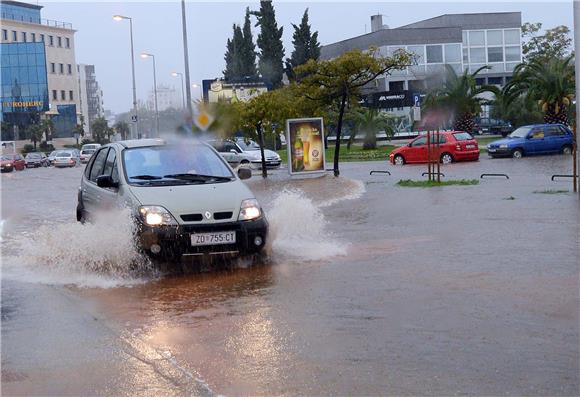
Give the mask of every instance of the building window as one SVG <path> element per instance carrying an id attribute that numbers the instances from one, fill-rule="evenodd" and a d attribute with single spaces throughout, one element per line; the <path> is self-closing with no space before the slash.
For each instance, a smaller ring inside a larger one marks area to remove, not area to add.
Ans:
<path id="1" fill-rule="evenodd" d="M 27 42 L 27 34 L 26 32 L 22 32 L 22 42 Z"/>
<path id="2" fill-rule="evenodd" d="M 520 48 L 519 46 L 506 46 L 505 49 L 505 60 L 508 62 L 518 61 L 518 63 L 521 59 Z"/>
<path id="3" fill-rule="evenodd" d="M 485 49 L 483 48 L 470 48 L 470 62 L 471 64 L 478 63 L 486 63 L 486 58 Z"/>
<path id="4" fill-rule="evenodd" d="M 56 72 L 56 70 L 55 63 L 51 63 L 50 66 L 51 64 L 51 73 L 55 74 Z"/>
<path id="5" fill-rule="evenodd" d="M 503 32 L 500 30 L 490 30 L 488 31 L 487 32 L 487 45 L 489 46 L 493 46 L 502 45 L 503 43 Z"/>
<path id="6" fill-rule="evenodd" d="M 398 92 L 404 91 L 404 81 L 393 81 L 389 82 L 389 91 Z"/>
<path id="7" fill-rule="evenodd" d="M 520 29 L 506 29 L 505 31 L 504 29 L 505 43 L 506 45 L 511 44 L 520 44 Z"/>
<path id="8" fill-rule="evenodd" d="M 485 85 L 485 78 L 476 78 L 476 86 L 480 86 Z"/>
<path id="9" fill-rule="evenodd" d="M 52 98 L 53 100 L 57 100 L 58 99 L 57 94 L 57 90 L 52 90 Z"/>
<path id="10" fill-rule="evenodd" d="M 40 41 L 44 43 L 45 41 L 45 36 L 44 34 L 40 34 Z"/>
<path id="11" fill-rule="evenodd" d="M 489 77 L 488 80 L 488 84 L 495 85 L 502 85 L 503 81 L 502 77 Z"/>
<path id="12" fill-rule="evenodd" d="M 14 42 L 17 42 L 18 40 L 17 33 L 16 31 L 12 31 L 12 37 Z"/>
<path id="13" fill-rule="evenodd" d="M 62 39 L 59 35 L 57 38 L 57 41 L 58 47 L 62 47 Z"/>
<path id="14" fill-rule="evenodd" d="M 49 37 L 49 46 L 54 46 L 54 37 L 51 35 L 47 36 Z"/>
<path id="15" fill-rule="evenodd" d="M 71 64 L 67 64 L 67 69 L 68 69 L 67 71 L 70 76 L 72 73 L 72 66 Z"/>
<path id="16" fill-rule="evenodd" d="M 2 29 L 2 40 L 6 40 L 7 42 L 8 38 L 8 31 L 6 29 Z"/>
<path id="17" fill-rule="evenodd" d="M 70 48 L 70 38 L 65 38 L 66 48 Z"/>
<path id="18" fill-rule="evenodd" d="M 460 44 L 446 44 L 445 47 L 445 62 L 448 63 L 456 63 L 461 62 L 462 53 L 461 52 L 461 48 Z"/>
<path id="19" fill-rule="evenodd" d="M 31 40 L 32 42 L 36 42 L 36 33 L 31 33 Z"/>
<path id="20" fill-rule="evenodd" d="M 69 92 L 69 100 L 72 101 L 73 101 L 73 92 L 71 89 Z"/>
<path id="21" fill-rule="evenodd" d="M 488 62 L 503 62 L 503 47 L 489 47 L 487 48 L 488 54 Z"/>
<path id="22" fill-rule="evenodd" d="M 425 64 L 425 47 L 423 46 L 408 46 L 407 48 L 409 52 L 413 54 L 414 56 L 414 61 L 418 64 Z"/>
<path id="23" fill-rule="evenodd" d="M 66 100 L 66 94 L 65 90 L 61 90 L 61 100 L 64 100 L 62 101 Z"/>
<path id="24" fill-rule="evenodd" d="M 65 64 L 61 63 L 59 65 L 59 72 L 60 74 L 64 74 L 64 65 Z"/>
<path id="25" fill-rule="evenodd" d="M 427 63 L 442 63 L 443 61 L 443 57 L 442 46 L 440 45 L 429 45 L 426 47 L 427 59 Z"/>
<path id="26" fill-rule="evenodd" d="M 472 46 L 484 46 L 485 44 L 485 36 L 484 31 L 470 31 L 469 34 L 469 45 Z"/>

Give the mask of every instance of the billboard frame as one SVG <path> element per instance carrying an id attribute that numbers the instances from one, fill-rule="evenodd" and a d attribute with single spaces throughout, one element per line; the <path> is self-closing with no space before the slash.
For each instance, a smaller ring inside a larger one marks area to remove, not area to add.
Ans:
<path id="1" fill-rule="evenodd" d="M 324 130 L 324 121 L 322 117 L 313 117 L 311 118 L 295 118 L 286 120 L 286 140 L 288 163 L 288 171 L 291 176 L 298 175 L 311 175 L 324 174 L 326 171 L 326 164 Z M 293 149 L 293 142 L 291 138 L 290 127 L 291 124 L 298 124 L 301 123 L 319 123 L 322 148 L 322 169 L 316 170 L 293 171 L 292 165 Z"/>

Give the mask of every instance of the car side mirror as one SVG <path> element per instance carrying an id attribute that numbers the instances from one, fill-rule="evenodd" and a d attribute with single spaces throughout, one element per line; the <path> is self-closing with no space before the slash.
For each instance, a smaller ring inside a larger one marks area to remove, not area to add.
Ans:
<path id="1" fill-rule="evenodd" d="M 252 175 L 252 174 L 251 170 L 247 168 L 239 168 L 238 171 L 238 175 L 241 180 L 250 179 Z"/>
<path id="2" fill-rule="evenodd" d="M 119 184 L 118 183 L 113 181 L 112 177 L 107 175 L 102 175 L 97 177 L 96 182 L 98 187 L 103 188 L 118 188 Z"/>

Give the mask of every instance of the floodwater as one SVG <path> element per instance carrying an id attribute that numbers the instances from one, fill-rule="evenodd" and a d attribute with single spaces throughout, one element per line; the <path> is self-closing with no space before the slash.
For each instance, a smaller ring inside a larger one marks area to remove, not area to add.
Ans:
<path id="1" fill-rule="evenodd" d="M 229 269 L 201 274 L 161 276 L 132 247 L 122 213 L 94 225 L 80 226 L 73 220 L 80 169 L 40 169 L 2 175 L 2 394 L 7 395 L 381 395 L 580 395 L 579 309 L 580 204 L 569 179 L 550 181 L 551 174 L 570 174 L 571 158 L 564 155 L 538 158 L 483 160 L 441 167 L 446 179 L 479 178 L 481 173 L 507 173 L 511 179 L 496 177 L 481 180 L 479 185 L 424 189 L 397 187 L 398 179 L 420 179 L 427 166 L 394 167 L 381 162 L 343 163 L 341 176 L 292 181 L 282 169 L 265 181 L 256 176 L 247 182 L 264 206 L 271 225 L 268 261 L 250 266 L 244 260 Z M 370 170 L 389 170 L 393 175 L 369 174 Z"/>

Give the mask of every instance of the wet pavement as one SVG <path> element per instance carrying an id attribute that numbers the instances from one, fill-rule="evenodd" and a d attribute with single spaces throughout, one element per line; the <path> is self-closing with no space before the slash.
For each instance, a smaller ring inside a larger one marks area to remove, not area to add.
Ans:
<path id="1" fill-rule="evenodd" d="M 109 248 L 122 258 L 126 246 L 107 239 L 104 232 L 76 225 L 73 219 L 80 169 L 63 170 L 41 169 L 2 175 L 3 262 L 2 289 L 2 395 L 530 395 L 571 396 L 580 394 L 579 308 L 580 200 L 571 191 L 571 180 L 550 181 L 550 175 L 571 173 L 571 159 L 562 155 L 537 158 L 483 160 L 442 167 L 444 179 L 479 178 L 481 173 L 507 173 L 510 178 L 483 179 L 479 185 L 423 189 L 396 186 L 398 179 L 420 179 L 426 165 L 397 167 L 378 162 L 342 164 L 342 176 L 291 181 L 282 169 L 265 181 L 257 177 L 247 181 L 265 207 L 272 229 L 268 263 L 251 266 L 242 261 L 234 270 L 163 277 L 153 274 L 132 277 L 114 267 L 85 266 Z M 393 175 L 369 175 L 370 170 L 389 170 Z"/>

